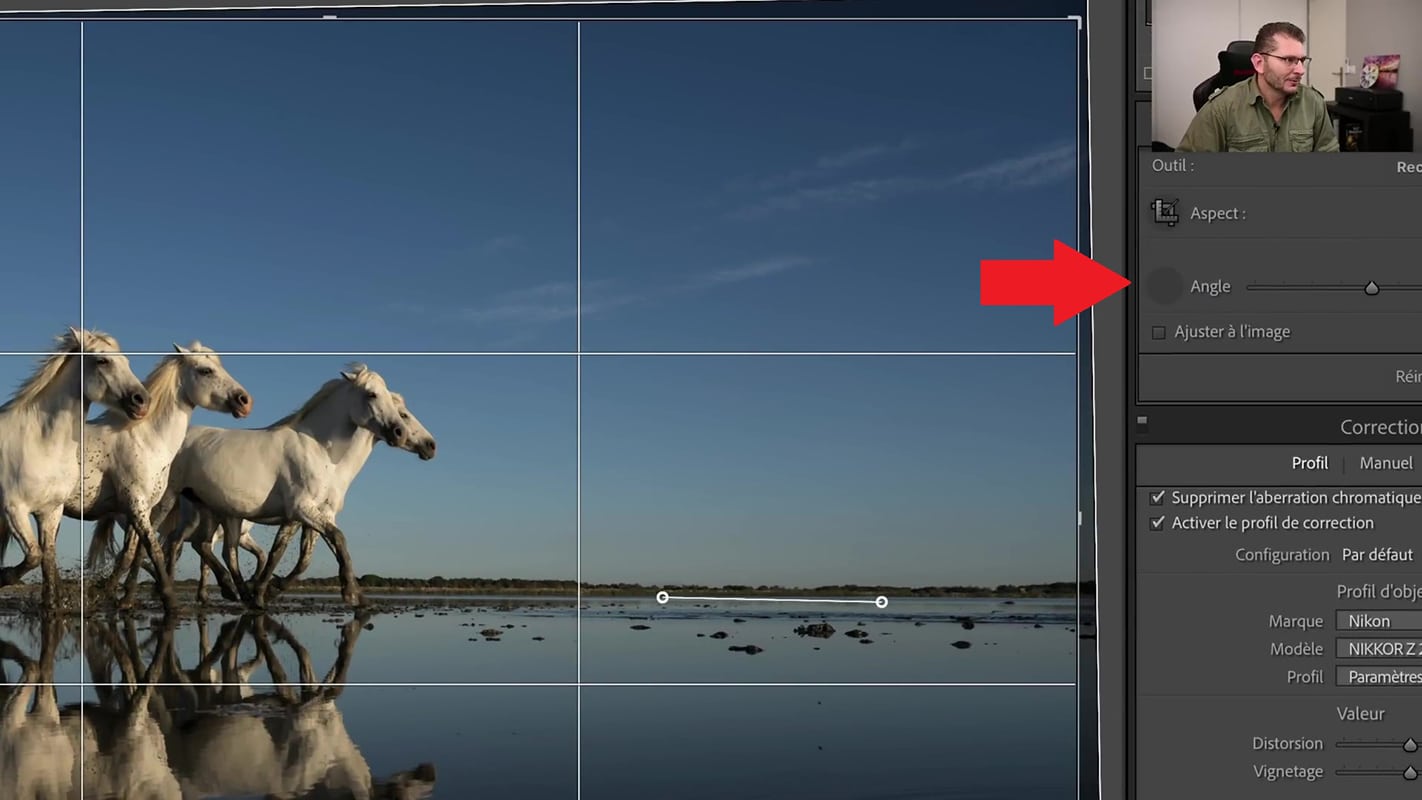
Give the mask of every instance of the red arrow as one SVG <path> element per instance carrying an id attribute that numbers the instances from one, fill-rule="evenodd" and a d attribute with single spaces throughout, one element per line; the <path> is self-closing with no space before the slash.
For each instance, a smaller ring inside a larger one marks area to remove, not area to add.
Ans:
<path id="1" fill-rule="evenodd" d="M 1054 241 L 1053 258 L 1049 260 L 982 261 L 980 282 L 981 306 L 1052 306 L 1054 310 L 1054 324 L 1059 325 L 1130 285 L 1130 281 L 1059 241 Z"/>

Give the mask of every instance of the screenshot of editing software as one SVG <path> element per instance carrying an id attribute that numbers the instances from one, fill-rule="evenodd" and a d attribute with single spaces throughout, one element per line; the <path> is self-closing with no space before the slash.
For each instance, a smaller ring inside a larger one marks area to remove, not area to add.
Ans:
<path id="1" fill-rule="evenodd" d="M 1422 577 L 1410 526 L 1422 508 L 1422 282 L 1410 260 L 1422 174 L 1410 112 L 1422 89 L 1422 3 L 1381 0 L 808 0 L 399 3 L 22 0 L 0 14 L 0 471 L 0 798 L 519 798 L 523 800 L 1131 800 L 1406 797 L 1422 791 Z"/>
<path id="2" fill-rule="evenodd" d="M 1410 114 L 1421 91 L 1422 5 L 1381 0 L 1158 0 L 1136 4 L 1130 26 L 1133 152 L 1127 167 L 1131 228 L 1123 271 L 1133 281 L 1126 314 L 1125 597 L 1125 796 L 1166 800 L 1207 795 L 1264 798 L 1408 797 L 1418 793 L 1422 733 L 1422 583 L 1413 528 L 1422 503 L 1422 369 L 1416 332 L 1422 324 L 1422 289 L 1409 256 L 1420 234 L 1415 215 L 1422 177 Z"/>

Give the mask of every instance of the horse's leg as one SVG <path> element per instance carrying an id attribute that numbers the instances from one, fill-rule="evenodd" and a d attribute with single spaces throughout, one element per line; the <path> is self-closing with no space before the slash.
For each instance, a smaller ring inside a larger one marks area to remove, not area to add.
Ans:
<path id="1" fill-rule="evenodd" d="M 155 589 L 166 612 L 171 612 L 176 609 L 177 605 L 170 572 L 167 567 L 167 561 L 162 544 L 151 524 L 151 509 L 146 501 L 135 498 L 128 501 L 128 507 L 133 510 L 128 516 L 130 520 L 130 530 L 143 546 L 152 565 L 151 572 L 154 578 Z M 136 575 L 139 570 L 135 569 L 130 573 Z"/>
<path id="2" fill-rule="evenodd" d="M 137 565 L 139 542 L 135 535 L 133 522 L 126 517 L 122 527 L 124 531 L 124 542 L 122 551 L 105 588 L 111 595 L 117 591 L 119 582 L 127 577 L 127 585 L 131 587 L 137 584 Z M 121 609 L 130 607 L 120 604 Z"/>
<path id="3" fill-rule="evenodd" d="M 209 554 L 215 553 L 218 538 L 222 540 L 225 558 L 226 541 L 225 524 L 211 509 L 204 506 L 196 509 L 194 513 L 199 521 L 198 533 L 192 541 L 193 548 L 201 553 L 204 547 Z M 234 574 L 220 557 L 213 556 L 205 560 L 218 583 L 219 587 L 230 586 L 235 588 L 238 583 L 245 587 L 243 597 L 250 596 L 252 582 L 243 579 L 240 569 Z M 238 601 L 238 597 L 228 597 L 228 599 Z M 224 590 L 224 597 L 229 593 Z"/>
<path id="4" fill-rule="evenodd" d="M 132 607 L 133 601 L 137 596 L 138 584 L 142 571 L 147 570 L 154 579 L 155 588 L 160 586 L 158 574 L 151 560 L 144 559 L 142 554 L 138 553 L 130 564 L 126 579 L 124 599 L 120 602 L 128 602 L 128 607 Z M 134 533 L 130 528 L 127 534 L 129 540 L 135 543 L 135 551 L 139 541 L 138 534 Z"/>
<path id="5" fill-rule="evenodd" d="M 54 608 L 58 606 L 60 578 L 57 563 L 57 538 L 63 514 L 63 506 L 58 506 L 35 515 L 39 525 L 41 565 L 43 574 L 42 603 L 45 607 Z"/>
<path id="6" fill-rule="evenodd" d="M 196 592 L 196 602 L 199 604 L 206 604 L 207 600 L 207 583 L 209 575 L 211 571 L 208 562 L 204 559 L 200 559 L 198 582 Z"/>
<path id="7" fill-rule="evenodd" d="M 177 543 L 176 547 L 180 549 L 182 542 L 186 541 L 190 543 L 196 551 L 201 552 L 204 543 L 210 548 L 221 527 L 221 523 L 210 510 L 204 506 L 200 507 L 187 504 L 186 523 L 180 520 L 175 538 Z"/>
<path id="8" fill-rule="evenodd" d="M 238 555 L 238 544 L 240 537 L 241 518 L 229 517 L 222 518 L 225 565 L 241 596 L 243 602 L 250 607 L 258 609 L 262 607 L 259 592 L 255 597 L 242 577 Z"/>
<path id="9" fill-rule="evenodd" d="M 123 549 L 110 580 L 115 586 L 113 593 L 116 597 L 115 605 L 120 610 L 129 610 L 134 606 L 142 565 L 142 558 L 139 552 L 139 542 L 131 522 L 126 520 L 121 526 L 124 532 L 124 542 Z M 117 586 L 121 580 L 123 584 L 123 591 L 119 594 Z"/>
<path id="10" fill-rule="evenodd" d="M 313 555 L 316 538 L 316 533 L 310 525 L 303 525 L 301 543 L 298 562 L 286 576 L 278 576 L 273 579 L 273 590 L 278 594 L 291 588 L 299 579 L 309 567 Z"/>
<path id="11" fill-rule="evenodd" d="M 135 531 L 132 523 L 125 518 L 123 525 L 125 537 L 125 552 L 122 560 L 127 562 L 126 566 L 116 567 L 114 573 L 111 577 L 111 582 L 116 583 L 121 577 L 124 581 L 123 593 L 116 600 L 116 607 L 121 610 L 131 610 L 136 603 L 138 585 L 142 571 L 147 570 L 155 581 L 155 587 L 160 586 L 158 573 L 150 560 L 145 560 L 139 552 L 140 534 Z"/>
<path id="12" fill-rule="evenodd" d="M 178 496 L 166 492 L 153 509 L 151 518 L 154 528 L 164 535 L 164 545 L 171 574 L 176 572 L 176 563 L 185 539 L 181 511 L 178 507 Z M 185 532 L 190 535 L 192 529 Z"/>
<path id="13" fill-rule="evenodd" d="M 248 531 L 244 530 L 241 539 L 239 543 L 242 549 L 246 550 L 254 556 L 257 563 L 253 574 L 259 574 L 264 571 L 267 559 L 267 554 L 256 541 Z"/>
<path id="14" fill-rule="evenodd" d="M 343 531 L 336 525 L 333 519 L 318 522 L 317 527 L 337 561 L 342 587 L 342 598 L 350 607 L 360 607 L 364 603 L 362 591 L 356 578 Z"/>
<path id="15" fill-rule="evenodd" d="M 273 574 L 292 538 L 299 523 L 294 521 L 283 522 L 279 528 L 273 543 L 272 549 L 255 580 L 254 592 L 265 602 L 273 578 Z M 240 534 L 234 539 L 234 543 L 240 541 Z"/>
<path id="16" fill-rule="evenodd" d="M 210 566 L 219 589 L 225 599 L 235 602 L 241 602 L 242 598 L 233 582 L 232 577 L 213 552 L 212 543 L 215 533 L 212 520 L 207 513 L 199 514 L 200 532 L 191 542 L 203 563 Z"/>
<path id="17" fill-rule="evenodd" d="M 332 525 L 325 533 L 325 538 L 337 560 L 343 587 L 342 592 L 343 599 L 350 607 L 359 607 L 364 605 L 363 593 L 355 574 L 353 563 L 348 550 L 344 533 L 339 527 Z"/>
<path id="18" fill-rule="evenodd" d="M 11 535 L 19 539 L 25 553 L 23 560 L 16 566 L 0 569 L 0 587 L 13 585 L 19 582 L 41 562 L 39 546 L 30 520 L 24 512 L 14 508 L 5 508 L 4 513 L 6 525 Z"/>

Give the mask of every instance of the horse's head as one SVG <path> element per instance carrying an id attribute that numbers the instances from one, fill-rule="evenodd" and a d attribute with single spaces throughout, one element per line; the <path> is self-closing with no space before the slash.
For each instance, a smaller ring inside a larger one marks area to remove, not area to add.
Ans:
<path id="1" fill-rule="evenodd" d="M 144 419 L 149 409 L 149 395 L 141 381 L 134 373 L 127 357 L 121 353 L 117 342 L 112 336 L 96 331 L 81 331 L 71 327 L 67 339 L 72 350 L 81 354 L 83 390 L 85 399 L 90 402 L 121 410 L 132 420 Z"/>
<path id="2" fill-rule="evenodd" d="M 381 438 L 392 447 L 403 448 L 408 438 L 408 429 L 400 414 L 400 409 L 382 377 L 362 364 L 353 366 L 342 373 L 355 400 L 351 409 L 351 421 L 358 426 L 366 428 Z"/>
<path id="3" fill-rule="evenodd" d="M 218 355 L 214 351 L 195 340 L 186 348 L 175 343 L 173 346 L 181 362 L 181 390 L 191 405 L 214 411 L 230 413 L 234 418 L 241 419 L 246 417 L 252 412 L 253 400 L 242 386 L 225 370 Z"/>
<path id="4" fill-rule="evenodd" d="M 405 424 L 407 436 L 403 449 L 417 454 L 421 460 L 429 460 L 434 459 L 437 445 L 434 437 L 409 410 L 404 397 L 398 393 L 391 393 L 399 408 L 401 417 Z"/>

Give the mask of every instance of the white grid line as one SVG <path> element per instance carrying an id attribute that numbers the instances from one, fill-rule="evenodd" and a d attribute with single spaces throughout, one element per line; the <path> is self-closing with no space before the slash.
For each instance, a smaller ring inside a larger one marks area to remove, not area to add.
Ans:
<path id="1" fill-rule="evenodd" d="M 581 356 L 729 356 L 734 357 L 761 356 L 840 357 L 865 356 L 914 356 L 969 357 L 977 356 L 1000 357 L 1026 356 L 1053 357 L 1070 356 L 1075 360 L 1074 382 L 1076 389 L 1075 403 L 1077 424 L 1076 432 L 1076 486 L 1080 486 L 1080 459 L 1081 453 L 1080 432 L 1081 390 L 1080 357 L 1082 325 L 1079 318 L 1073 322 L 1077 329 L 1076 350 L 1069 352 L 979 351 L 889 351 L 877 352 L 855 351 L 805 351 L 801 352 L 779 351 L 766 352 L 762 351 L 691 351 L 673 352 L 659 351 L 587 352 L 582 349 L 581 292 L 581 38 L 581 18 L 538 17 L 522 18 L 506 18 L 498 20 L 472 20 L 465 18 L 412 17 L 406 18 L 382 17 L 366 19 L 345 18 L 340 21 L 393 21 L 399 19 L 418 21 L 539 21 L 544 22 L 577 21 L 579 62 L 578 89 L 578 266 L 577 289 L 578 296 L 577 329 L 577 349 L 572 352 L 461 351 L 451 352 L 383 352 L 349 353 L 306 351 L 281 352 L 261 351 L 232 352 L 224 355 L 257 356 L 279 355 L 292 356 L 348 356 L 352 355 L 375 356 L 533 356 L 547 355 L 576 357 L 578 366 L 578 395 L 577 404 L 578 426 L 578 579 L 577 591 L 578 613 L 578 680 L 573 683 L 344 683 L 339 686 L 374 687 L 562 687 L 573 686 L 578 688 L 579 743 L 578 758 L 579 796 L 581 796 L 581 692 L 582 686 L 607 687 L 723 687 L 727 688 L 758 687 L 873 687 L 892 686 L 911 687 L 1074 687 L 1078 695 L 1077 722 L 1080 727 L 1080 654 L 1078 641 L 1077 680 L 1067 683 L 1030 682 L 1022 683 L 929 682 L 881 683 L 848 682 L 806 683 L 713 683 L 691 682 L 641 683 L 617 683 L 583 682 L 582 677 L 581 652 L 581 382 Z M 995 21 L 1026 22 L 1033 21 L 1047 21 L 1060 22 L 1065 18 L 981 17 L 958 18 L 948 17 L 917 17 L 892 19 L 849 17 L 824 19 L 802 18 L 757 17 L 741 18 L 632 17 L 621 19 L 607 19 L 608 22 L 660 21 L 773 22 L 777 21 L 800 22 L 868 22 Z M 80 240 L 80 321 L 82 329 L 85 321 L 84 274 L 84 238 L 83 234 L 84 214 L 83 175 L 84 171 L 83 132 L 83 87 L 84 75 L 83 54 L 84 18 L 67 17 L 62 19 L 45 21 L 79 22 L 81 54 L 80 62 L 81 100 L 80 115 L 81 119 L 80 156 L 81 171 L 80 190 L 81 235 Z M 1076 200 L 1077 206 L 1076 220 L 1078 227 L 1076 239 L 1080 240 L 1081 215 L 1080 210 L 1081 175 L 1080 81 L 1078 83 L 1078 93 L 1076 110 L 1077 122 L 1075 133 L 1077 140 Z M 198 21 L 204 19 L 231 21 L 250 19 L 254 21 L 332 21 L 328 19 L 295 19 L 273 20 L 269 18 L 191 17 L 181 21 Z M 1081 509 L 1079 489 L 1077 495 L 1077 521 L 1074 529 L 1078 540 L 1078 565 L 1076 571 L 1080 583 L 1079 557 L 1081 529 Z M 129 685 L 93 682 L 40 684 L 48 686 L 84 687 L 98 685 L 108 686 Z M 177 21 L 168 17 L 140 18 L 120 20 L 98 18 L 103 21 Z M 0 355 L 46 356 L 48 352 L 18 352 L 0 351 Z M 1076 598 L 1078 631 L 1080 630 L 1082 601 L 1079 584 Z M 305 687 L 313 684 L 291 683 L 248 684 L 248 685 Z M 127 355 L 145 355 L 164 356 L 171 354 L 166 351 L 138 351 Z M 84 615 L 82 586 L 83 568 L 81 559 L 81 621 Z M 1077 762 L 1078 786 L 1080 779 L 1080 742 L 1078 737 L 1078 757 Z M 1079 64 L 1081 52 L 1080 35 L 1077 40 L 1077 58 Z M 1093 535 L 1099 538 L 1099 526 L 1093 524 Z M 1080 17 L 1071 17 L 1077 22 L 1079 32 L 1082 26 Z M 1098 714 L 1100 676 L 1097 672 Z M 486 4 L 471 3 L 458 5 L 478 7 Z M 20 14 L 33 12 L 0 12 L 6 15 Z M 1092 424 L 1095 425 L 1095 403 L 1093 402 Z M 155 684 L 161 686 L 181 686 L 186 684 Z M 1099 579 L 1099 565 L 1092 561 Z M 1095 372 L 1093 368 L 1092 385 L 1095 389 Z M 85 13 L 81 12 L 37 12 L 42 13 Z M 181 9 L 161 9 L 166 13 Z M 742 2 L 745 0 L 724 0 L 730 2 Z M 1093 317 L 1092 324 L 1093 335 L 1095 330 Z M 609 5 L 627 3 L 603 3 Z M 1093 455 L 1096 445 L 1093 440 Z M 81 626 L 81 643 L 83 634 Z M 213 684 L 220 686 L 229 684 Z"/>
<path id="2" fill-rule="evenodd" d="M 577 487 L 576 508 L 576 629 L 576 675 L 578 683 L 576 698 L 576 759 L 577 797 L 581 799 L 583 790 L 582 659 L 583 629 L 582 624 L 582 483 L 582 262 L 582 23 L 578 22 L 575 29 L 576 57 L 575 61 L 576 77 L 576 236 L 576 345 L 578 353 L 576 363 L 576 483 Z"/>

